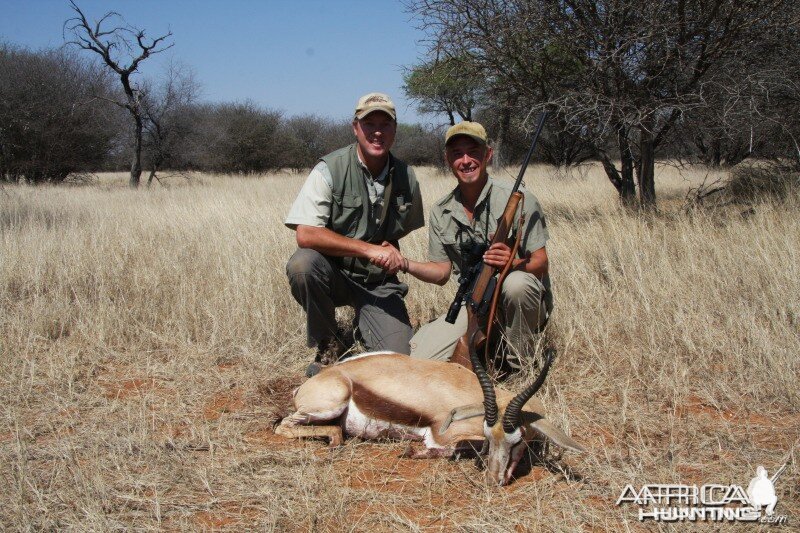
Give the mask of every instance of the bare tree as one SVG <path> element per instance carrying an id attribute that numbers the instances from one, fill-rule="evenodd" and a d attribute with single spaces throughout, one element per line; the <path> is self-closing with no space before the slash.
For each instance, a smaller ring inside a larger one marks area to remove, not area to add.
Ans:
<path id="1" fill-rule="evenodd" d="M 392 149 L 392 153 L 402 160 L 412 165 L 434 165 L 442 167 L 444 163 L 442 157 L 444 150 L 444 128 L 425 128 L 419 124 L 411 125 L 402 123 L 398 125 L 396 141 Z"/>
<path id="2" fill-rule="evenodd" d="M 188 109 L 198 96 L 199 86 L 191 69 L 174 61 L 169 63 L 160 83 L 143 86 L 145 96 L 142 102 L 143 113 L 146 119 L 144 126 L 145 131 L 144 146 L 146 157 L 150 170 L 147 185 L 150 186 L 165 163 L 177 164 L 174 160 L 178 155 L 178 147 L 181 140 L 190 133 L 192 127 L 187 113 Z"/>
<path id="3" fill-rule="evenodd" d="M 239 103 L 224 103 L 195 105 L 191 112 L 192 134 L 188 140 L 188 155 L 192 160 L 191 167 L 210 172 L 248 174 L 268 171 L 287 166 L 292 154 L 284 154 L 285 132 L 284 120 L 281 111 L 265 109 L 250 101 Z"/>
<path id="4" fill-rule="evenodd" d="M 684 114 L 676 127 L 675 141 L 683 156 L 690 160 L 698 160 L 710 166 L 733 166 L 750 157 L 784 159 L 796 159 L 797 149 L 795 142 L 800 132 L 800 41 L 796 31 L 765 31 L 771 28 L 759 28 L 758 40 L 753 41 L 732 60 L 723 60 L 713 66 L 700 92 L 704 105 L 693 109 Z M 778 19 L 783 19 L 788 27 L 800 18 L 800 9 L 794 6 L 773 15 Z"/>
<path id="5" fill-rule="evenodd" d="M 131 77 L 139 67 L 140 63 L 153 55 L 164 51 L 172 47 L 175 43 L 167 44 L 166 40 L 173 35 L 171 31 L 153 39 L 147 38 L 144 30 L 127 25 L 120 14 L 112 11 L 108 12 L 92 26 L 74 0 L 69 1 L 76 16 L 65 21 L 64 30 L 70 32 L 74 39 L 67 43 L 93 52 L 99 55 L 106 66 L 118 75 L 126 98 L 122 101 L 109 100 L 128 111 L 134 123 L 134 142 L 129 184 L 133 189 L 138 187 L 142 171 L 141 157 L 145 116 L 143 105 L 143 90 L 132 81 Z M 118 18 L 120 25 L 110 27 Z"/>

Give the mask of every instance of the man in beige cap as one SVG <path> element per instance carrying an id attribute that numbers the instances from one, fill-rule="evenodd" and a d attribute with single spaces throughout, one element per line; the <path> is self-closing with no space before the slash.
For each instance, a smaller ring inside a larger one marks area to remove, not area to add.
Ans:
<path id="1" fill-rule="evenodd" d="M 408 286 L 397 279 L 396 272 L 405 269 L 405 261 L 399 250 L 399 239 L 424 225 L 422 199 L 413 170 L 390 153 L 397 129 L 395 106 L 386 94 L 370 93 L 358 99 L 351 125 L 357 142 L 322 157 L 312 170 L 288 214 L 284 224 L 295 231 L 298 249 L 289 260 L 286 269 L 293 296 L 307 313 L 307 345 L 317 347 L 317 356 L 305 373 L 312 375 L 341 356 L 345 348 L 335 318 L 335 307 L 348 305 L 356 310 L 354 324 L 367 350 L 387 350 L 408 354 L 412 331 L 404 301 Z"/>
<path id="2" fill-rule="evenodd" d="M 458 182 L 453 191 L 438 201 L 431 210 L 429 221 L 429 262 L 408 261 L 408 272 L 423 281 L 444 285 L 450 277 L 457 279 L 460 273 L 471 265 L 464 265 L 474 244 L 489 244 L 511 193 L 511 184 L 493 180 L 486 171 L 493 154 L 484 127 L 478 123 L 465 121 L 450 127 L 445 136 L 445 155 L 447 163 Z M 539 202 L 531 193 L 521 188 L 524 198 L 525 225 L 521 239 L 518 257 L 513 259 L 512 270 L 504 281 L 498 310 L 505 334 L 513 349 L 508 361 L 512 367 L 520 365 L 513 353 L 525 349 L 524 345 L 546 322 L 552 307 L 546 247 L 548 232 Z M 467 313 L 462 309 L 455 324 L 446 323 L 444 315 L 421 328 L 411 340 L 411 357 L 449 361 L 459 338 L 467 331 Z M 511 256 L 511 249 L 506 243 L 497 243 L 488 248 L 482 258 L 474 258 L 499 269 L 504 267 Z"/>

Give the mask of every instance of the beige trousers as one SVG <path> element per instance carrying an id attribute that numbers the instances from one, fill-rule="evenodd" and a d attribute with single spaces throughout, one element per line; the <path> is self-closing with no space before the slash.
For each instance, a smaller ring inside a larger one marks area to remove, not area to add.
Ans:
<path id="1" fill-rule="evenodd" d="M 541 281 L 533 275 L 518 271 L 514 271 L 507 276 L 502 286 L 501 298 L 498 307 L 500 323 L 504 325 L 503 332 L 514 351 L 519 352 L 525 348 L 525 342 L 541 329 L 547 321 L 550 311 L 544 301 L 545 289 Z M 415 358 L 448 361 L 452 356 L 459 338 L 464 335 L 467 329 L 467 311 L 462 307 L 455 324 L 446 323 L 444 315 L 421 327 L 411 340 L 411 357 Z"/>

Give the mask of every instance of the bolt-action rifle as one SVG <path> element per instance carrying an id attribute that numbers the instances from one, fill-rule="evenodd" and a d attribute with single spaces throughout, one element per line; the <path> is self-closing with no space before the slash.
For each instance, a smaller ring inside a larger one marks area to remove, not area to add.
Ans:
<path id="1" fill-rule="evenodd" d="M 520 213 L 517 235 L 511 247 L 511 257 L 502 271 L 481 261 L 487 246 L 473 243 L 471 250 L 465 252 L 462 271 L 459 278 L 459 287 L 445 319 L 448 323 L 454 324 L 464 301 L 468 319 L 467 332 L 460 338 L 451 361 L 472 369 L 470 353 L 477 353 L 481 348 L 485 348 L 485 358 L 488 362 L 488 343 L 503 280 L 510 269 L 519 247 L 521 236 L 523 232 L 524 216 L 522 209 L 524 205 L 523 194 L 518 190 L 533 153 L 546 118 L 547 113 L 542 113 L 530 146 L 513 187 L 511 195 L 501 217 L 498 220 L 496 230 L 489 246 L 496 243 L 508 241 L 518 207 Z M 480 327 L 485 323 L 485 328 Z"/>

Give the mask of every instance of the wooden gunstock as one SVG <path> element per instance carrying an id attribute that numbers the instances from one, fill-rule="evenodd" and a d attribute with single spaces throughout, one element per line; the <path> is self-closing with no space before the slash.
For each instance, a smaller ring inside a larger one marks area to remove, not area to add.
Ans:
<path id="1" fill-rule="evenodd" d="M 481 331 L 478 322 L 478 318 L 474 313 L 468 306 L 466 310 L 468 319 L 468 325 L 466 333 L 459 339 L 450 362 L 458 364 L 470 370 L 474 371 L 470 356 L 470 351 L 469 340 L 475 333 L 474 340 L 475 344 L 474 348 L 477 352 L 485 343 L 487 339 L 483 332 Z"/>
<path id="2" fill-rule="evenodd" d="M 513 223 L 518 205 L 523 196 L 519 191 L 512 193 L 502 215 L 498 220 L 497 228 L 491 243 L 504 242 L 507 240 Z M 472 293 L 468 299 L 468 303 L 474 306 L 479 305 L 484 298 L 487 287 L 492 277 L 497 273 L 497 269 L 491 266 L 484 264 L 473 289 Z"/>

